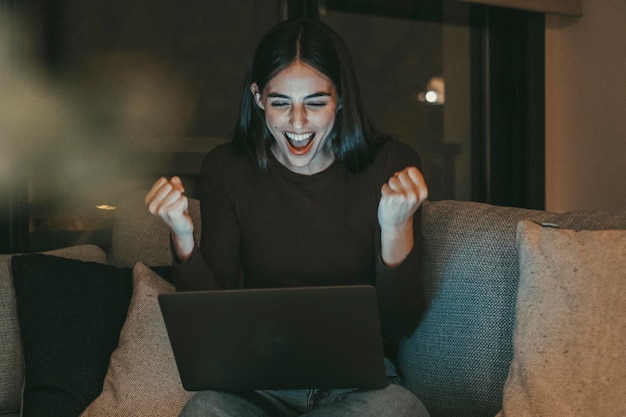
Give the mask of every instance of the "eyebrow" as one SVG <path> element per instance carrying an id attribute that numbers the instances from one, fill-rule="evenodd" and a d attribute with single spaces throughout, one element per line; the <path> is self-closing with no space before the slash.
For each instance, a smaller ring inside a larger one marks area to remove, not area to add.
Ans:
<path id="1" fill-rule="evenodd" d="M 324 97 L 330 97 L 332 93 L 324 92 L 319 92 L 308 95 L 304 98 L 305 100 L 313 98 Z M 267 98 L 275 98 L 290 99 L 290 97 L 286 95 L 278 93 L 269 93 Z"/>

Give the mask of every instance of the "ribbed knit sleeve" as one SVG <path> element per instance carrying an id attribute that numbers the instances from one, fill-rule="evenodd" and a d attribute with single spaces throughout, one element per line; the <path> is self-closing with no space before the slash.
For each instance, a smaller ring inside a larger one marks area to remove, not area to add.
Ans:
<path id="1" fill-rule="evenodd" d="M 424 284 L 420 273 L 422 248 L 422 235 L 421 229 L 422 209 L 420 206 L 413 217 L 414 246 L 402 263 L 392 268 L 388 267 L 384 264 L 380 255 L 380 229 L 377 225 L 376 246 L 377 250 L 376 265 L 376 283 L 383 334 L 388 341 L 393 341 L 410 334 L 418 322 L 425 307 Z M 392 174 L 413 165 L 421 170 L 421 161 L 417 152 L 411 146 L 395 141 L 390 143 L 382 151 L 377 160 L 383 182 L 387 181 Z"/>

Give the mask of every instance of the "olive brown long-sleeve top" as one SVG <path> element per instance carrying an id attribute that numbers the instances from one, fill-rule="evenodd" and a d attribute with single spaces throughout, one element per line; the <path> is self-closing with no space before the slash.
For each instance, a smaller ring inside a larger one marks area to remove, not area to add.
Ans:
<path id="1" fill-rule="evenodd" d="M 408 167 L 421 165 L 417 151 L 405 144 L 389 138 L 378 150 L 374 162 L 358 173 L 351 173 L 337 160 L 324 171 L 310 176 L 294 173 L 277 161 L 271 154 L 267 172 L 262 172 L 251 157 L 237 153 L 230 144 L 221 145 L 210 152 L 203 161 L 198 191 L 200 201 L 202 225 L 201 243 L 185 263 L 173 263 L 177 290 L 192 290 L 368 284 L 376 287 L 383 335 L 388 342 L 412 332 L 424 306 L 423 285 L 420 275 L 421 207 L 414 216 L 415 247 L 401 264 L 393 268 L 385 267 L 380 255 L 380 230 L 377 213 L 381 187 L 394 173 Z"/>

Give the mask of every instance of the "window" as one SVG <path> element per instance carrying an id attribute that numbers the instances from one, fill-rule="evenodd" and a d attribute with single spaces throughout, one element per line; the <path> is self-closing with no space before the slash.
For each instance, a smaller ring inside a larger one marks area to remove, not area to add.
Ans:
<path id="1" fill-rule="evenodd" d="M 544 204 L 544 14 L 511 9 L 478 5 L 451 0 L 410 0 L 389 2 L 381 0 L 344 1 L 327 0 L 317 2 L 319 17 L 335 28 L 345 39 L 353 53 L 369 113 L 380 130 L 393 134 L 414 146 L 422 154 L 425 176 L 429 184 L 430 199 L 450 199 L 479 201 L 497 204 L 542 209 Z"/>
<path id="2" fill-rule="evenodd" d="M 34 100 L 27 113 L 36 115 L 38 134 L 30 138 L 33 148 L 18 162 L 25 169 L 13 174 L 0 202 L 0 227 L 3 252 L 38 250 L 89 242 L 107 246 L 112 208 L 123 194 L 149 186 L 158 176 L 176 173 L 192 178 L 198 171 L 202 155 L 217 143 L 228 140 L 235 121 L 244 70 L 260 35 L 281 18 L 303 15 L 316 16 L 337 29 L 352 50 L 367 107 L 377 128 L 413 145 L 422 156 L 431 199 L 459 199 L 535 208 L 543 208 L 543 14 L 446 0 L 240 0 L 236 2 L 181 0 L 146 1 L 142 0 L 66 0 L 55 2 L 34 0 L 26 4 L 10 3 L 27 18 L 13 19 L 14 34 L 28 25 L 34 36 L 13 38 L 14 56 L 30 51 L 27 61 L 42 64 L 36 71 L 46 76 L 32 82 L 45 97 L 63 105 L 46 107 L 47 100 Z M 41 109 L 64 111 L 51 116 Z"/>

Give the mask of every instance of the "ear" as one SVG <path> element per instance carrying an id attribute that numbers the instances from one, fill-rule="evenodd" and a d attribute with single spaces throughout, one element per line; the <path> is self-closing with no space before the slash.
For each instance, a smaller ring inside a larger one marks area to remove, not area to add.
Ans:
<path id="1" fill-rule="evenodd" d="M 253 82 L 250 87 L 251 92 L 255 101 L 257 105 L 260 109 L 265 110 L 264 107 L 263 103 L 261 99 L 261 92 L 256 82 Z"/>

